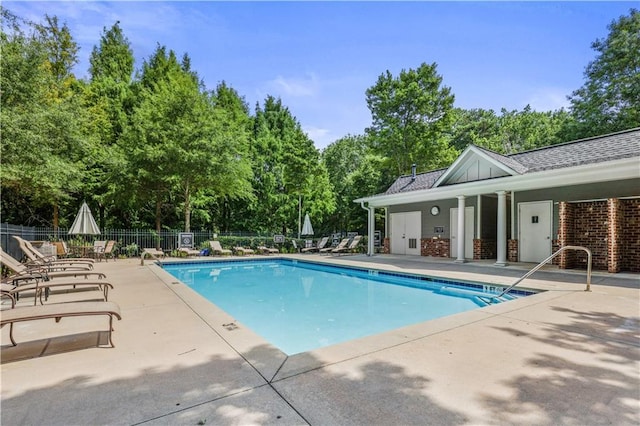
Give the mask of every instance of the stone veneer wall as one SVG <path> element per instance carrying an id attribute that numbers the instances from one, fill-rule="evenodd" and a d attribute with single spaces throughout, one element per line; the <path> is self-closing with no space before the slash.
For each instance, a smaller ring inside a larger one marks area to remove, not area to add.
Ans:
<path id="1" fill-rule="evenodd" d="M 497 244 L 496 240 L 486 239 L 473 239 L 473 260 L 491 259 L 495 259 L 497 255 Z"/>
<path id="2" fill-rule="evenodd" d="M 450 240 L 445 238 L 422 238 L 421 241 L 421 256 L 444 257 L 450 257 Z"/>

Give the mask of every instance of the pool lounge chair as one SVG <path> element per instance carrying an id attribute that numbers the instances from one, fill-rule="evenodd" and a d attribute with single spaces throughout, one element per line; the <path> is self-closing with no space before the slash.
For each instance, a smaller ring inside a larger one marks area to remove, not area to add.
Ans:
<path id="1" fill-rule="evenodd" d="M 329 237 L 323 237 L 319 243 L 314 247 L 303 248 L 301 251 L 303 253 L 308 253 L 316 251 L 319 251 L 325 247 L 328 241 Z"/>
<path id="2" fill-rule="evenodd" d="M 185 253 L 187 257 L 192 256 L 200 256 L 200 250 L 188 248 L 186 247 L 180 247 L 179 249 L 178 247 L 178 252 L 183 253 Z"/>
<path id="3" fill-rule="evenodd" d="M 15 300 L 12 296 L 3 294 L 12 299 L 12 308 L 3 310 L 0 319 L 0 328 L 8 324 L 10 327 L 9 336 L 13 346 L 18 346 L 13 335 L 13 327 L 14 323 L 47 319 L 54 319 L 57 323 L 64 317 L 105 315 L 109 317 L 108 341 L 111 347 L 115 347 L 112 340 L 113 322 L 113 318 L 121 319 L 120 306 L 114 302 L 107 301 L 93 302 L 75 302 L 19 307 L 15 307 Z"/>
<path id="4" fill-rule="evenodd" d="M 220 254 L 221 255 L 230 255 L 232 254 L 232 250 L 222 248 L 222 247 L 219 241 L 215 240 L 210 240 L 209 243 L 212 251 L 212 255 Z"/>
<path id="5" fill-rule="evenodd" d="M 25 240 L 18 236 L 12 236 L 19 244 L 21 249 L 29 260 L 30 264 L 43 266 L 51 269 L 60 270 L 74 269 L 75 270 L 89 270 L 93 269 L 93 260 L 87 260 L 67 259 L 55 260 L 49 256 L 45 256 L 38 251 L 30 242 Z"/>
<path id="6" fill-rule="evenodd" d="M 52 289 L 63 289 L 67 287 L 66 291 L 85 291 L 88 289 L 94 288 L 101 291 L 103 300 L 107 302 L 109 289 L 113 289 L 113 285 L 105 280 L 77 280 L 72 278 L 67 280 L 60 279 L 47 281 L 41 280 L 30 281 L 25 284 L 18 285 L 5 283 L 0 283 L 0 290 L 3 295 L 10 295 L 14 296 L 16 301 L 20 298 L 20 293 L 27 292 L 33 292 L 34 298 L 34 305 L 36 305 L 38 298 L 43 305 L 43 295 L 45 300 L 48 300 Z"/>
<path id="7" fill-rule="evenodd" d="M 233 250 L 236 255 L 238 255 L 242 256 L 248 254 L 254 254 L 255 252 L 253 249 L 249 248 L 242 247 L 240 246 L 235 246 L 237 247 L 233 247 Z"/>
<path id="8" fill-rule="evenodd" d="M 342 247 L 341 248 L 337 247 L 331 251 L 331 254 L 337 254 L 337 255 L 345 253 L 354 253 L 357 249 L 359 245 L 361 242 L 362 236 L 360 235 L 356 235 L 348 246 Z"/>
<path id="9" fill-rule="evenodd" d="M 258 246 L 257 249 L 260 253 L 268 255 L 271 254 L 278 254 L 279 252 L 280 251 L 276 248 L 272 248 L 264 246 Z"/>
<path id="10" fill-rule="evenodd" d="M 335 247 L 330 247 L 324 248 L 319 251 L 321 254 L 324 253 L 328 254 L 334 250 L 337 250 L 345 248 L 349 243 L 350 239 L 349 238 L 345 238 Z"/>
<path id="11" fill-rule="evenodd" d="M 162 251 L 155 248 L 144 248 L 141 255 L 143 259 L 147 256 L 148 256 L 154 259 L 158 259 L 163 258 L 165 257 L 165 253 Z"/>
<path id="12" fill-rule="evenodd" d="M 86 279 L 92 277 L 100 279 L 107 277 L 104 273 L 81 269 L 82 270 L 64 269 L 58 271 L 38 265 L 28 266 L 19 262 L 11 256 L 6 253 L 0 247 L 0 263 L 15 273 L 3 280 L 3 282 L 14 282 L 37 278 L 44 278 L 45 280 L 57 278 L 83 277 Z"/>

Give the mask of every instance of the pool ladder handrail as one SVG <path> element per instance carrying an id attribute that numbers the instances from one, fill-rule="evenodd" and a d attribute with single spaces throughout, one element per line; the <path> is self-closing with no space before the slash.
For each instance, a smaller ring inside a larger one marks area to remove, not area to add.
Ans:
<path id="1" fill-rule="evenodd" d="M 591 279 L 592 259 L 592 253 L 588 248 L 580 246 L 564 246 L 560 248 L 554 253 L 541 262 L 503 291 L 498 295 L 499 296 L 494 297 L 499 299 L 511 290 L 517 285 L 530 276 L 538 270 L 548 262 L 554 258 L 559 254 L 566 250 L 582 250 L 586 252 L 588 257 L 587 262 L 587 282 L 586 287 L 584 291 L 590 292 Z"/>

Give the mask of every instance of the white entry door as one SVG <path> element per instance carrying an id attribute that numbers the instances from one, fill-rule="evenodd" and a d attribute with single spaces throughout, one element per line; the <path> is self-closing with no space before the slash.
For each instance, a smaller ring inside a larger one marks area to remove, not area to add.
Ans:
<path id="1" fill-rule="evenodd" d="M 420 247 L 421 233 L 421 211 L 415 211 L 417 212 L 395 213 L 390 214 L 391 228 L 390 244 L 391 252 L 393 254 L 421 255 Z"/>
<path id="2" fill-rule="evenodd" d="M 464 257 L 468 259 L 473 259 L 474 220 L 474 206 L 465 207 L 465 229 L 464 233 L 465 241 L 465 252 Z M 450 249 L 452 258 L 458 258 L 458 253 L 457 243 L 458 239 L 458 208 L 452 208 L 450 211 Z"/>
<path id="3" fill-rule="evenodd" d="M 542 201 L 538 202 L 518 203 L 519 245 L 519 260 L 522 262 L 540 262 L 551 255 L 552 245 L 551 237 L 552 229 L 552 201 Z"/>

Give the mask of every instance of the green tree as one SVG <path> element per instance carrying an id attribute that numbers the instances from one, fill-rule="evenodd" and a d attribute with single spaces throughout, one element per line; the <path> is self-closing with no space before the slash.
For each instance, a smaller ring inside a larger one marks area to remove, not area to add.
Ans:
<path id="1" fill-rule="evenodd" d="M 585 82 L 583 86 L 572 93 L 569 99 L 571 103 L 570 111 L 577 121 L 576 126 L 572 131 L 574 138 L 594 136 L 636 127 L 640 126 L 640 12 L 632 8 L 628 16 L 623 16 L 608 26 L 609 34 L 605 39 L 597 39 L 591 46 L 597 53 L 596 58 L 585 67 Z"/>
<path id="2" fill-rule="evenodd" d="M 77 47 L 65 28 L 58 28 L 56 19 L 48 18 L 48 25 L 38 26 L 33 35 L 26 35 L 20 25 L 34 29 L 33 24 L 22 21 L 2 8 L 3 19 L 7 24 L 0 34 L 0 48 L 2 52 L 3 71 L 0 75 L 2 89 L 0 123 L 2 134 L 1 152 L 3 165 L 0 174 L 2 181 L 4 214 L 6 205 L 19 207 L 29 205 L 23 212 L 14 211 L 9 217 L 14 217 L 21 223 L 38 223 L 58 226 L 60 205 L 71 200 L 71 195 L 82 186 L 82 160 L 87 151 L 87 141 L 86 127 L 88 120 L 77 95 L 78 84 L 70 69 Z M 35 208 L 42 208 L 42 213 L 35 213 Z"/>
<path id="3" fill-rule="evenodd" d="M 371 153 L 366 137 L 361 135 L 348 135 L 327 146 L 322 154 L 322 159 L 328 171 L 330 181 L 334 189 L 336 204 L 336 210 L 323 225 L 324 232 L 347 231 L 357 231 L 365 234 L 367 223 L 367 215 L 361 207 L 353 202 L 354 199 L 367 195 L 383 192 L 391 183 L 395 177 L 390 175 L 384 165 L 384 158 Z"/>
<path id="4" fill-rule="evenodd" d="M 372 126 L 367 130 L 375 153 L 389 159 L 391 166 L 400 174 L 407 173 L 415 162 L 421 169 L 433 169 L 450 163 L 455 157 L 456 151 L 449 147 L 446 135 L 452 124 L 452 112 L 454 97 L 449 87 L 442 85 L 442 77 L 437 74 L 436 64 L 423 64 L 417 69 L 402 70 L 397 78 L 388 71 L 380 75 L 375 85 L 366 90 L 367 104 L 372 114 Z"/>
<path id="5" fill-rule="evenodd" d="M 320 161 L 320 154 L 295 118 L 279 99 L 268 96 L 264 102 L 264 106 L 256 105 L 251 152 L 254 176 L 253 184 L 255 199 L 260 201 L 245 206 L 249 220 L 245 225 L 249 229 L 267 232 L 294 230 L 298 231 L 299 216 L 301 212 L 308 212 L 315 221 L 319 222 L 335 208 L 331 187 L 326 170 Z"/>
<path id="6" fill-rule="evenodd" d="M 89 156 L 86 163 L 87 191 L 98 202 L 100 227 L 105 227 L 106 223 L 105 214 L 106 206 L 125 205 L 127 201 L 123 196 L 119 185 L 126 185 L 126 178 L 121 172 L 126 169 L 126 161 L 119 143 L 128 121 L 128 111 L 132 96 L 131 86 L 134 67 L 134 57 L 128 40 L 123 34 L 118 21 L 109 29 L 104 28 L 99 45 L 93 47 L 90 57 L 90 81 L 84 91 L 85 104 L 92 119 L 91 133 L 96 136 L 98 142 L 94 148 L 93 155 Z"/>
<path id="7" fill-rule="evenodd" d="M 141 202 L 152 201 L 155 207 L 156 230 L 160 231 L 164 204 L 169 199 L 173 205 L 179 204 L 183 214 L 184 230 L 190 230 L 192 206 L 202 204 L 202 198 L 213 193 L 219 196 L 232 196 L 249 193 L 247 182 L 251 172 L 246 162 L 246 129 L 229 121 L 224 108 L 215 108 L 214 103 L 202 89 L 195 74 L 189 70 L 188 61 L 178 62 L 172 50 L 167 53 L 165 47 L 158 47 L 151 59 L 144 64 L 139 95 L 140 99 L 134 111 L 127 145 L 131 168 L 129 174 L 133 175 L 138 185 L 136 195 Z"/>
<path id="8" fill-rule="evenodd" d="M 510 154 L 540 147 L 565 141 L 563 131 L 571 120 L 569 114 L 563 110 L 544 112 L 534 111 L 527 105 L 522 111 L 502 109 L 500 115 L 496 115 L 493 110 L 474 109 L 470 110 L 458 109 L 454 110 L 455 118 L 450 137 L 452 146 L 461 151 L 471 144 L 504 154 Z"/>

